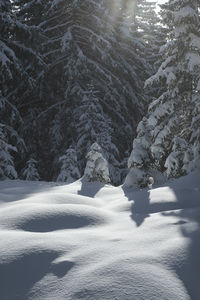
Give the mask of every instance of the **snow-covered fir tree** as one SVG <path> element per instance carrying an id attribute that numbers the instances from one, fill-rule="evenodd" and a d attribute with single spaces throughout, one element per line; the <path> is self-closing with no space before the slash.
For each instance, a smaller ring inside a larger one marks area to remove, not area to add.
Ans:
<path id="1" fill-rule="evenodd" d="M 87 158 L 87 162 L 86 167 L 84 173 L 84 177 L 87 181 L 92 182 L 90 181 L 95 181 L 103 183 L 110 183 L 109 171 L 108 166 L 107 160 L 103 156 L 101 147 L 95 142 L 90 148 L 90 150 L 87 155 L 86 158 Z"/>
<path id="2" fill-rule="evenodd" d="M 85 1 L 71 1 L 66 5 L 66 1 L 59 0 L 52 3 L 56 11 L 61 13 L 60 7 L 63 7 L 61 16 L 62 24 L 60 24 L 61 34 L 66 25 L 66 29 L 62 39 L 62 63 L 65 68 L 65 92 L 64 101 L 59 101 L 52 105 L 52 111 L 56 117 L 52 119 L 60 120 L 57 122 L 53 121 L 49 134 L 56 132 L 61 139 L 68 140 L 69 144 L 77 144 L 78 158 L 81 164 L 80 170 L 83 174 L 85 163 L 85 156 L 91 144 L 96 140 L 102 147 L 109 162 L 112 180 L 115 184 L 121 182 L 121 175 L 124 171 L 124 153 L 128 148 L 130 151 L 130 144 L 129 140 L 133 138 L 136 125 L 141 116 L 144 106 L 145 97 L 143 91 L 143 85 L 144 81 L 147 77 L 148 69 L 145 64 L 145 60 L 141 57 L 136 49 L 141 38 L 136 38 L 135 27 L 129 18 L 131 9 L 126 9 L 123 4 L 117 10 L 115 1 L 106 1 L 102 0 L 97 2 L 89 0 Z M 87 119 L 83 128 L 83 115 L 82 111 L 86 108 L 86 97 L 89 96 L 91 84 L 96 94 L 96 111 L 94 110 L 98 115 L 95 121 Z M 98 119 L 101 124 L 104 119 L 104 125 L 92 129 L 96 136 L 88 130 L 86 124 L 98 123 Z M 51 148 L 55 154 L 60 150 L 59 143 L 53 143 Z M 66 20 L 64 24 L 63 11 L 67 11 Z M 59 63 L 56 67 L 59 73 Z M 74 116 L 70 113 L 75 111 Z M 98 139 L 101 135 L 101 141 Z"/>
<path id="3" fill-rule="evenodd" d="M 170 177 L 178 177 L 191 171 L 199 165 L 200 157 L 200 68 L 199 64 L 200 50 L 199 13 L 200 5 L 198 0 L 192 1 L 171 0 L 162 6 L 161 14 L 163 27 L 155 12 L 155 3 L 144 0 L 139 1 L 89 0 L 47 0 L 0 0 L 0 17 L 1 25 L 0 48 L 0 108 L 2 156 L 5 162 L 0 164 L 1 170 L 1 178 L 16 178 L 17 174 L 22 174 L 23 161 L 26 156 L 25 152 L 30 153 L 39 160 L 38 171 L 42 179 L 51 180 L 59 175 L 59 158 L 64 157 L 71 144 L 77 151 L 77 163 L 80 170 L 78 177 L 83 175 L 86 163 L 86 155 L 95 141 L 100 147 L 107 162 L 111 183 L 119 184 L 126 173 L 126 161 L 131 149 L 131 140 L 136 136 L 133 145 L 133 150 L 128 164 L 135 181 L 141 186 L 146 186 L 149 177 L 154 176 L 155 182 L 163 173 Z M 162 61 L 156 74 L 152 75 L 162 57 Z M 9 173 L 4 168 L 7 163 L 13 171 Z M 60 175 L 65 164 L 64 159 L 60 163 L 61 168 Z M 166 40 L 159 53 L 157 48 Z M 143 89 L 144 82 L 150 76 L 146 83 L 147 90 Z M 148 112 L 145 118 L 142 118 L 149 104 Z"/>
<path id="4" fill-rule="evenodd" d="M 14 14 L 12 10 L 12 4 L 10 0 L 0 0 L 0 21 L 1 25 L 0 46 L 0 123 L 0 141 L 1 145 L 0 149 L 1 153 L 0 164 L 1 174 L 1 178 L 7 177 L 16 179 L 17 175 L 14 158 L 12 154 L 17 151 L 17 142 L 15 145 L 16 140 L 11 142 L 11 137 L 15 135 L 16 137 L 16 132 L 14 128 L 17 124 L 18 126 L 21 121 L 21 117 L 19 112 L 14 102 L 16 90 L 17 86 L 15 86 L 15 79 L 16 73 L 19 77 L 22 70 L 21 62 L 16 55 L 15 50 L 13 42 L 12 34 L 16 29 L 16 19 Z"/>
<path id="5" fill-rule="evenodd" d="M 36 26 L 29 24 L 27 17 L 24 19 L 19 16 L 19 11 L 21 7 L 19 3 L 24 6 L 27 1 L 11 0 L 13 1 L 7 0 L 3 1 L 0 1 L 0 19 L 1 25 L 0 48 L 0 115 L 1 123 L 4 125 L 2 130 L 6 130 L 5 135 L 8 135 L 10 143 L 16 148 L 18 153 L 13 155 L 13 162 L 17 171 L 20 171 L 24 157 L 24 153 L 27 149 L 24 140 L 21 138 L 25 138 L 24 133 L 25 125 L 23 118 L 24 116 L 30 108 L 27 103 L 32 103 L 30 96 L 34 90 L 35 86 L 35 80 L 39 71 L 38 66 L 42 64 L 40 57 L 37 55 L 36 50 L 37 31 Z"/>
<path id="6" fill-rule="evenodd" d="M 138 50 L 141 56 L 145 59 L 146 63 L 147 70 L 144 71 L 148 73 L 149 77 L 153 75 L 156 70 L 156 66 L 160 58 L 159 55 L 159 48 L 163 43 L 164 37 L 163 33 L 163 29 L 159 23 L 160 19 L 156 11 L 156 2 L 144 0 L 140 0 L 137 4 L 136 24 L 138 31 L 138 37 L 140 37 L 141 43 Z"/>
<path id="7" fill-rule="evenodd" d="M 37 169 L 38 161 L 33 158 L 30 158 L 26 163 L 26 165 L 23 171 L 22 176 L 22 177 L 24 180 L 37 181 L 40 179 L 40 176 Z"/>
<path id="8" fill-rule="evenodd" d="M 74 127 L 76 130 L 76 139 L 79 164 L 81 169 L 84 169 L 85 165 L 85 159 L 84 155 L 88 152 L 92 144 L 96 141 L 100 146 L 105 154 L 105 156 L 109 163 L 110 174 L 113 182 L 115 183 L 119 183 L 121 179 L 120 176 L 120 170 L 116 168 L 120 168 L 119 159 L 119 153 L 118 149 L 112 140 L 113 128 L 110 120 L 103 110 L 99 100 L 100 95 L 99 95 L 98 91 L 95 91 L 93 86 L 91 83 L 88 88 L 80 102 L 80 105 L 75 109 L 74 114 Z"/>
<path id="9" fill-rule="evenodd" d="M 10 84 L 14 84 L 13 80 L 16 72 L 19 75 L 22 70 L 21 62 L 16 55 L 13 37 L 17 28 L 16 28 L 18 24 L 12 9 L 12 4 L 10 0 L 0 0 L 0 19 L 1 25 L 0 48 L 0 87 L 1 95 L 5 97 L 9 95 L 10 93 L 15 92 L 10 88 L 14 87 Z"/>
<path id="10" fill-rule="evenodd" d="M 80 173 L 78 167 L 77 156 L 76 151 L 72 148 L 70 148 L 65 151 L 64 155 L 63 155 L 59 158 L 59 162 L 61 166 L 59 176 L 58 174 L 57 181 L 58 181 L 70 183 L 80 178 Z"/>
<path id="11" fill-rule="evenodd" d="M 39 37 L 36 24 L 32 25 L 27 15 L 22 15 L 22 6 L 26 6 L 29 1 L 15 0 L 0 0 L 0 7 L 1 33 L 0 41 L 1 45 L 0 50 L 0 56 L 1 70 L 0 74 L 1 84 L 1 92 L 4 97 L 18 107 L 22 102 L 28 96 L 35 86 L 34 82 L 39 72 L 38 65 L 42 66 L 42 61 L 37 52 Z"/>
<path id="12" fill-rule="evenodd" d="M 166 172 L 168 177 L 177 177 L 187 173 L 199 165 L 200 150 L 199 145 L 199 110 L 200 96 L 199 89 L 200 67 L 200 35 L 199 28 L 200 22 L 198 1 L 187 1 L 171 0 L 162 6 L 162 14 L 164 23 L 169 29 L 169 33 L 167 43 L 161 48 L 161 52 L 164 59 L 156 74 L 146 81 L 146 86 L 162 86 L 161 92 L 158 98 L 153 101 L 149 106 L 147 118 L 143 119 L 138 126 L 138 134 L 136 139 L 133 143 L 133 151 L 129 160 L 130 174 L 135 172 L 135 165 L 139 164 L 139 168 L 146 176 L 151 168 L 153 173 L 160 172 Z M 126 179 L 131 182 L 131 176 Z"/>
<path id="13" fill-rule="evenodd" d="M 4 124 L 1 124 L 0 122 L 0 180 L 3 179 L 16 179 L 18 176 L 15 168 L 14 159 L 12 153 L 17 152 L 17 148 L 9 143 L 9 132 L 11 129 L 11 135 L 13 130 L 12 128 L 6 128 L 8 127 Z"/>
<path id="14" fill-rule="evenodd" d="M 148 184 L 147 183 L 148 179 L 148 169 L 150 165 L 151 161 L 151 159 L 149 155 L 148 154 L 149 148 L 151 144 L 151 132 L 152 128 L 153 127 L 148 124 L 148 120 L 146 118 L 142 118 L 144 119 L 139 123 L 137 130 L 137 138 L 134 139 L 133 144 L 133 149 L 128 161 L 128 168 L 131 169 L 131 170 L 127 176 L 125 181 L 125 185 L 130 186 L 134 186 L 140 185 L 138 186 L 143 187 Z"/>
<path id="15" fill-rule="evenodd" d="M 46 131 L 44 125 L 42 129 L 38 120 L 39 113 L 44 109 L 45 103 L 45 99 L 48 95 L 47 92 L 44 99 L 42 92 L 44 94 L 43 88 L 45 80 L 45 74 L 47 66 L 44 59 L 43 50 L 43 44 L 45 40 L 44 32 L 41 26 L 43 19 L 44 13 L 49 1 L 40 0 L 36 1 L 32 0 L 13 0 L 12 2 L 17 22 L 21 24 L 21 28 L 26 32 L 18 32 L 20 43 L 24 51 L 19 56 L 23 63 L 23 67 L 26 71 L 29 78 L 29 84 L 25 81 L 21 80 L 20 100 L 18 105 L 23 122 L 19 128 L 20 131 L 25 141 L 27 148 L 27 152 L 32 154 L 42 162 L 38 165 L 39 171 L 44 171 L 45 168 L 42 169 L 43 161 L 40 155 L 43 151 L 42 147 L 44 143 L 41 143 L 40 137 Z M 43 172 L 40 173 L 43 177 Z M 23 164 L 21 164 L 22 168 Z"/>

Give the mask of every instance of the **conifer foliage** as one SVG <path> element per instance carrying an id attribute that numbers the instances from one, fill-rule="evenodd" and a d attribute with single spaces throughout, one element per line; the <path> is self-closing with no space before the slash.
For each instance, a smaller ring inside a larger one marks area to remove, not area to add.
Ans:
<path id="1" fill-rule="evenodd" d="M 84 178 L 88 181 L 95 181 L 103 183 L 110 183 L 110 179 L 109 174 L 108 164 L 102 153 L 102 150 L 100 146 L 95 142 L 91 147 L 86 157 L 87 158 L 87 162 L 86 167 L 84 173 Z"/>
<path id="2" fill-rule="evenodd" d="M 77 157 L 76 152 L 73 148 L 70 148 L 66 150 L 64 155 L 59 158 L 59 160 L 61 167 L 60 172 L 57 178 L 57 181 L 65 182 L 70 183 L 80 178 L 80 173 L 78 167 Z"/>
<path id="3" fill-rule="evenodd" d="M 23 164 L 24 154 L 27 149 L 23 138 L 25 129 L 23 117 L 24 111 L 23 105 L 31 100 L 29 98 L 35 86 L 36 81 L 35 80 L 39 72 L 38 65 L 42 65 L 41 58 L 37 53 L 35 48 L 37 36 L 37 27 L 29 23 L 26 15 L 26 22 L 24 22 L 19 13 L 27 1 L 11 0 L 0 0 L 0 21 L 1 25 L 0 46 L 0 109 L 1 131 L 1 142 L 2 146 L 1 150 L 4 154 L 2 160 L 1 172 L 3 177 L 16 178 L 18 172 L 22 170 L 17 170 L 17 165 L 22 166 Z M 8 169 L 6 170 L 6 164 Z"/>
<path id="4" fill-rule="evenodd" d="M 30 158 L 27 162 L 24 170 L 23 171 L 23 179 L 26 180 L 38 181 L 40 178 L 37 168 L 38 161 L 34 160 L 36 159 Z"/>
<path id="5" fill-rule="evenodd" d="M 199 145 L 200 138 L 199 131 L 200 121 L 199 117 L 200 93 L 199 89 L 200 63 L 200 35 L 199 28 L 200 24 L 199 7 L 199 1 L 187 1 L 171 0 L 162 6 L 162 15 L 164 24 L 168 27 L 169 32 L 166 44 L 160 50 L 164 59 L 156 74 L 146 81 L 146 86 L 158 87 L 160 91 L 159 97 L 152 102 L 149 106 L 147 117 L 140 122 L 137 129 L 137 137 L 133 143 L 133 150 L 129 162 L 129 167 L 132 169 L 128 181 L 131 182 L 131 175 L 138 167 L 146 174 L 152 169 L 150 172 L 166 172 L 168 177 L 178 177 L 191 171 L 199 165 L 200 155 L 200 149 Z M 133 182 L 136 179 L 132 178 Z"/>
<path id="6" fill-rule="evenodd" d="M 21 176 L 28 180 L 54 180 L 70 182 L 85 175 L 88 179 L 120 184 L 127 173 L 127 159 L 131 175 L 126 180 L 127 184 L 137 183 L 142 187 L 148 185 L 148 178 L 153 176 L 155 180 L 167 177 L 177 177 L 190 172 L 200 164 L 200 45 L 199 18 L 200 5 L 199 0 L 170 0 L 162 5 L 161 18 L 157 16 L 154 2 L 145 0 L 138 1 L 92 0 L 0 0 L 0 157 L 0 178 L 16 178 Z M 133 149 L 130 159 L 131 142 L 134 138 Z M 96 160 L 103 163 L 96 165 Z"/>
<path id="7" fill-rule="evenodd" d="M 17 152 L 17 151 L 16 147 L 10 144 L 8 140 L 9 135 L 7 134 L 10 132 L 6 132 L 5 125 L 0 123 L 0 179 L 7 179 L 5 178 L 16 179 L 18 176 L 16 170 L 15 171 L 14 160 L 12 154 L 13 152 Z"/>
<path id="8" fill-rule="evenodd" d="M 65 27 L 65 32 L 63 35 L 63 25 L 61 29 L 62 39 L 62 53 L 64 69 L 65 86 L 64 100 L 60 105 L 56 107 L 57 112 L 62 106 L 62 111 L 60 115 L 63 121 L 58 128 L 61 135 L 71 144 L 76 144 L 79 167 L 82 175 L 86 162 L 85 157 L 92 143 L 97 142 L 103 149 L 110 166 L 112 181 L 116 184 L 121 183 L 121 173 L 126 168 L 126 164 L 122 165 L 124 153 L 130 145 L 124 137 L 129 135 L 129 140 L 133 138 L 136 125 L 141 116 L 144 105 L 144 98 L 142 93 L 145 76 L 145 62 L 137 53 L 134 41 L 134 27 L 129 21 L 129 26 L 125 23 L 127 11 L 123 11 L 123 5 L 120 0 L 117 10 L 115 1 L 95 1 L 88 0 L 84 1 L 70 1 L 66 9 L 64 1 L 54 1 L 52 5 L 59 11 L 62 5 L 68 13 L 68 21 Z M 141 77 L 137 76 L 138 75 L 141 69 Z M 120 18 L 117 16 L 120 10 Z M 70 113 L 73 109 L 73 115 Z M 71 123 L 71 127 L 67 126 Z M 118 142 L 120 138 L 120 145 Z"/>

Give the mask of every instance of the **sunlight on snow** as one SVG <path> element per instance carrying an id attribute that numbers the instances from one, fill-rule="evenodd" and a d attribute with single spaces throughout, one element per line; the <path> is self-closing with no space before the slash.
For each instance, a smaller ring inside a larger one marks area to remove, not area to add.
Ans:
<path id="1" fill-rule="evenodd" d="M 134 20 L 136 11 L 136 0 L 120 0 L 112 3 L 110 9 L 112 12 L 113 17 L 114 15 L 115 20 L 118 19 L 120 20 L 123 16 L 126 16 L 130 21 L 131 22 Z"/>
<path id="2" fill-rule="evenodd" d="M 177 200 L 177 198 L 175 192 L 169 187 L 161 187 L 163 188 L 158 188 L 155 190 L 150 191 L 150 200 L 151 204 L 152 202 L 156 203 L 157 201 L 160 202 L 162 202 L 161 201 L 166 203 L 167 202 L 176 202 Z M 161 198 L 161 194 L 162 192 L 162 197 Z M 163 193 L 164 190 L 165 193 Z"/>

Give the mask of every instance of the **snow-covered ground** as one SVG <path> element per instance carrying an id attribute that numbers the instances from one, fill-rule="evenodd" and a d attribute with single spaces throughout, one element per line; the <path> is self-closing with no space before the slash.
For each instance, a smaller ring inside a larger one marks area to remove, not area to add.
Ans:
<path id="1" fill-rule="evenodd" d="M 138 191 L 94 183 L 87 183 L 81 180 L 68 185 L 58 185 L 54 183 L 15 181 L 8 181 L 0 182 L 0 300 L 21 300 L 28 299 L 41 300 L 87 299 L 102 300 L 106 299 L 117 300 L 143 300 L 160 299 L 165 300 L 200 299 L 200 173 L 196 171 L 188 176 L 176 180 L 172 180 L 165 186 L 147 190 Z"/>

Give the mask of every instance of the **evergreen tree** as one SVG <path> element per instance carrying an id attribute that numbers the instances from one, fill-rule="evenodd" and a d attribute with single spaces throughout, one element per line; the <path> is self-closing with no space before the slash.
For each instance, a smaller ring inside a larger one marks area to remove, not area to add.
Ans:
<path id="1" fill-rule="evenodd" d="M 47 179 L 54 177 L 58 170 L 54 169 L 59 156 L 64 150 L 63 146 L 68 147 L 72 144 L 79 144 L 79 133 L 82 129 L 80 118 L 79 107 L 83 108 L 85 104 L 80 103 L 90 91 L 90 84 L 98 94 L 98 106 L 97 110 L 102 113 L 105 123 L 104 127 L 108 126 L 107 131 L 100 128 L 94 131 L 98 136 L 98 141 L 102 146 L 109 161 L 113 182 L 119 183 L 122 175 L 116 173 L 125 173 L 125 167 L 124 152 L 131 147 L 129 141 L 133 136 L 134 130 L 143 110 L 143 98 L 142 93 L 144 77 L 145 63 L 136 53 L 132 37 L 131 22 L 127 26 L 123 20 L 127 19 L 130 9 L 121 3 L 118 10 L 116 2 L 102 0 L 97 3 L 90 0 L 84 1 L 70 1 L 58 0 L 45 2 L 41 0 L 36 3 L 31 0 L 16 0 L 21 8 L 20 18 L 26 17 L 28 24 L 37 24 L 45 37 L 42 47 L 43 58 L 47 66 L 45 70 L 40 77 L 41 81 L 36 92 L 40 94 L 30 107 L 23 106 L 27 113 L 24 118 L 26 122 L 26 139 L 30 145 L 28 132 L 32 132 L 33 152 L 40 152 L 40 172 Z M 78 154 L 82 156 L 80 160 L 82 174 L 85 166 L 85 155 L 94 140 L 90 140 L 87 147 L 82 143 L 83 148 L 77 146 Z M 122 32 L 127 32 L 126 37 L 122 33 L 119 37 L 116 25 L 120 18 L 124 23 Z M 76 114 L 77 118 L 74 123 L 72 111 Z M 140 69 L 142 80 L 137 79 Z M 40 9 L 40 14 L 35 13 Z M 120 11 L 119 18 L 116 17 Z"/>
<path id="2" fill-rule="evenodd" d="M 59 134 L 64 140 L 68 140 L 69 144 L 77 144 L 78 158 L 80 161 L 80 169 L 83 173 L 85 162 L 85 156 L 91 144 L 96 141 L 101 145 L 110 164 L 111 175 L 113 183 L 119 183 L 121 180 L 121 173 L 117 178 L 116 174 L 124 172 L 124 153 L 130 146 L 129 140 L 133 137 L 136 125 L 141 116 L 144 107 L 143 84 L 147 74 L 144 76 L 146 68 L 144 58 L 141 58 L 136 49 L 140 39 L 134 44 L 135 27 L 131 23 L 127 21 L 129 12 L 125 8 L 123 4 L 117 9 L 113 10 L 116 4 L 114 1 L 106 1 L 102 0 L 97 3 L 90 0 L 85 1 L 71 1 L 66 5 L 66 1 L 55 1 L 53 4 L 57 12 L 67 11 L 67 28 L 63 36 L 62 43 L 63 58 L 62 62 L 65 68 L 65 101 L 60 101 L 51 107 L 56 109 L 56 118 L 61 120 L 60 124 L 56 122 L 56 128 L 59 129 Z M 88 104 L 86 100 L 91 93 L 91 85 L 96 94 L 93 106 L 93 110 L 88 119 L 88 113 L 84 113 L 87 109 Z M 56 154 L 58 145 L 52 145 Z M 61 31 L 64 27 L 64 20 L 61 16 L 62 25 Z M 117 30 L 120 26 L 121 30 L 119 34 Z M 120 16 L 116 17 L 120 10 Z M 70 112 L 74 111 L 74 117 Z M 61 6 L 66 9 L 60 10 Z M 96 124 L 101 122 L 101 126 Z M 52 133 L 55 130 L 50 129 Z"/>
<path id="3" fill-rule="evenodd" d="M 60 181 L 70 183 L 80 178 L 80 175 L 78 167 L 76 151 L 72 148 L 68 148 L 70 149 L 67 149 L 64 155 L 59 158 L 59 163 L 60 161 L 61 167 L 60 172 L 57 178 L 57 181 Z"/>
<path id="4" fill-rule="evenodd" d="M 137 139 L 140 139 L 140 130 L 141 124 L 144 124 L 144 133 L 149 133 L 149 143 L 148 147 L 143 154 L 144 157 L 143 161 L 150 161 L 147 166 L 163 173 L 166 170 L 168 177 L 177 177 L 189 172 L 192 168 L 190 163 L 190 169 L 187 168 L 188 162 L 188 158 L 192 159 L 199 160 L 199 101 L 200 101 L 198 84 L 200 71 L 200 35 L 199 28 L 200 22 L 198 1 L 186 1 L 172 0 L 162 6 L 162 12 L 163 20 L 169 29 L 169 33 L 167 43 L 161 49 L 163 57 L 163 61 L 157 73 L 148 80 L 146 85 L 155 86 L 162 86 L 159 97 L 150 104 L 148 112 L 146 124 L 142 121 L 138 127 L 138 134 Z M 145 164 L 141 162 L 140 167 L 146 174 L 146 169 Z M 143 147 L 143 139 L 142 139 L 139 147 Z M 148 127 L 152 126 L 153 129 L 149 132 Z M 134 168 L 134 164 L 129 166 Z"/>
<path id="5" fill-rule="evenodd" d="M 38 65 L 42 64 L 41 57 L 37 54 L 38 36 L 38 31 L 36 25 L 29 24 L 28 17 L 20 15 L 22 7 L 26 1 L 18 0 L 7 0 L 3 1 L 1 0 L 0 3 L 1 36 L 0 60 L 1 66 L 0 79 L 1 77 L 1 94 L 9 101 L 14 103 L 16 107 L 19 107 L 25 97 L 30 96 L 30 92 L 33 91 L 36 76 L 38 75 Z"/>
<path id="6" fill-rule="evenodd" d="M 2 130 L 7 131 L 3 134 L 9 138 L 9 143 L 15 147 L 18 151 L 13 156 L 13 163 L 18 171 L 20 170 L 24 153 L 27 149 L 23 139 L 25 125 L 23 119 L 24 114 L 27 110 L 27 105 L 28 99 L 35 86 L 35 79 L 38 73 L 38 65 L 42 65 L 40 57 L 38 57 L 35 49 L 37 32 L 36 27 L 24 22 L 18 15 L 20 7 L 18 1 L 4 0 L 6 1 L 0 1 L 0 19 L 1 25 L 0 48 L 0 105 L 1 109 L 0 113 L 1 121 L 3 125 Z"/>
<path id="7" fill-rule="evenodd" d="M 0 0 L 0 21 L 1 25 L 0 48 L 0 117 L 1 123 L 0 127 L 1 133 L 1 161 L 0 165 L 1 171 L 1 177 L 7 176 L 11 175 L 11 178 L 16 178 L 17 176 L 14 158 L 11 153 L 17 152 L 17 144 L 19 140 L 15 139 L 14 141 L 12 138 L 14 136 L 18 136 L 14 128 L 18 126 L 22 122 L 20 114 L 17 108 L 14 100 L 15 98 L 17 86 L 15 83 L 16 75 L 21 76 L 20 73 L 23 73 L 23 70 L 21 62 L 17 56 L 13 38 L 15 34 L 16 29 L 19 25 L 13 12 L 12 7 L 12 2 L 9 0 Z M 9 170 L 6 171 L 6 164 Z"/>
<path id="8" fill-rule="evenodd" d="M 44 106 L 45 101 L 42 97 L 42 81 L 44 81 L 44 75 L 46 71 L 46 66 L 43 54 L 43 43 L 45 39 L 44 33 L 41 26 L 45 9 L 49 1 L 39 0 L 36 1 L 32 0 L 13 0 L 13 9 L 15 13 L 17 21 L 23 30 L 18 32 L 16 37 L 20 41 L 21 47 L 25 50 L 18 54 L 26 71 L 31 81 L 31 85 L 27 85 L 26 81 L 21 81 L 21 88 L 19 96 L 20 101 L 18 105 L 23 121 L 19 129 L 25 141 L 27 147 L 28 153 L 31 153 L 40 159 L 41 145 L 39 138 L 44 129 L 41 128 L 37 118 Z M 48 97 L 47 93 L 45 97 Z"/>
<path id="9" fill-rule="evenodd" d="M 104 183 L 110 183 L 110 179 L 109 175 L 108 164 L 106 160 L 103 156 L 101 147 L 95 142 L 91 147 L 86 157 L 87 158 L 87 162 L 86 167 L 84 173 L 84 179 L 85 177 L 87 181 L 96 181 Z"/>
<path id="10" fill-rule="evenodd" d="M 138 34 L 141 38 L 140 54 L 146 61 L 146 65 L 149 69 L 145 71 L 148 72 L 149 77 L 153 75 L 156 71 L 156 65 L 158 64 L 158 60 L 160 59 L 159 55 L 159 51 L 160 47 L 163 43 L 163 39 L 162 32 L 163 29 L 159 23 L 160 19 L 156 11 L 156 2 L 144 0 L 137 1 L 137 5 L 136 24 L 138 30 Z"/>
<path id="11" fill-rule="evenodd" d="M 139 124 L 137 128 L 137 138 L 134 139 L 133 144 L 133 149 L 129 158 L 128 163 L 128 168 L 131 169 L 131 170 L 127 176 L 125 181 L 125 185 L 130 186 L 134 186 L 140 185 L 138 186 L 143 187 L 147 186 L 148 178 L 147 174 L 148 174 L 151 162 L 151 156 L 150 158 L 149 148 L 151 144 L 151 134 L 152 126 L 148 124 L 148 119 L 144 117 L 142 121 Z"/>
<path id="12" fill-rule="evenodd" d="M 34 160 L 36 159 L 30 158 L 26 163 L 25 169 L 23 171 L 23 179 L 25 180 L 38 181 L 40 178 L 37 168 L 38 161 Z"/>
<path id="13" fill-rule="evenodd" d="M 10 178 L 11 179 L 15 179 L 18 177 L 17 173 L 15 169 L 14 160 L 12 154 L 13 152 L 17 152 L 17 148 L 9 143 L 9 129 L 10 129 L 12 134 L 13 130 L 12 128 L 5 128 L 6 125 L 0 123 L 0 179 L 6 179 Z"/>
<path id="14" fill-rule="evenodd" d="M 88 91 L 84 94 L 83 98 L 78 107 L 74 112 L 74 125 L 76 137 L 76 142 L 80 169 L 84 169 L 85 165 L 85 159 L 84 154 L 88 152 L 92 144 L 96 141 L 100 145 L 104 152 L 105 156 L 109 163 L 109 166 L 111 177 L 114 183 L 119 183 L 121 178 L 120 177 L 120 171 L 118 170 L 119 175 L 116 177 L 116 168 L 120 168 L 119 159 L 119 153 L 118 149 L 112 140 L 113 130 L 111 125 L 111 121 L 108 117 L 104 112 L 100 103 L 98 96 L 98 91 L 95 91 L 92 85 L 88 86 Z M 77 123 L 76 120 L 80 120 Z"/>

